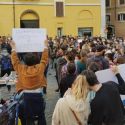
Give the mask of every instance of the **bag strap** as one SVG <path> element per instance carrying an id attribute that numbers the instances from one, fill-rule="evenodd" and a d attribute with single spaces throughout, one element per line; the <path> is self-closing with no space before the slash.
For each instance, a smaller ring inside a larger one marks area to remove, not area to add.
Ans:
<path id="1" fill-rule="evenodd" d="M 81 121 L 79 119 L 74 111 L 69 107 L 75 118 L 78 124 L 78 125 L 82 125 Z"/>

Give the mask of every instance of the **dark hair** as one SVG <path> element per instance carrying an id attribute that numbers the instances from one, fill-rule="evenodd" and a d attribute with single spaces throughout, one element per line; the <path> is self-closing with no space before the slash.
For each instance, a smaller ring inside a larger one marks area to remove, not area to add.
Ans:
<path id="1" fill-rule="evenodd" d="M 99 52 L 100 52 L 106 49 L 107 48 L 103 45 L 97 45 L 96 47 L 96 51 Z"/>
<path id="2" fill-rule="evenodd" d="M 92 47 L 91 52 L 96 52 L 96 48 L 94 47 Z"/>
<path id="3" fill-rule="evenodd" d="M 96 63 L 96 62 L 92 62 L 88 65 L 88 69 L 94 71 L 92 72 L 96 72 L 100 70 L 101 70 L 99 64 Z"/>
<path id="4" fill-rule="evenodd" d="M 112 62 L 113 60 L 114 53 L 113 55 L 113 53 L 109 53 L 105 55 L 111 60 Z"/>
<path id="5" fill-rule="evenodd" d="M 76 70 L 76 68 L 75 63 L 69 63 L 67 66 L 67 72 L 70 74 L 74 74 Z"/>
<path id="6" fill-rule="evenodd" d="M 39 59 L 35 54 L 31 53 L 27 53 L 24 57 L 24 61 L 27 66 L 32 66 L 38 64 L 39 60 Z"/>
<path id="7" fill-rule="evenodd" d="M 74 54 L 71 52 L 67 52 L 66 55 L 67 59 L 71 62 L 74 62 L 75 58 Z"/>
<path id="8" fill-rule="evenodd" d="M 99 83 L 96 76 L 94 72 L 90 70 L 86 70 L 84 71 L 80 74 L 86 76 L 86 79 L 89 85 L 89 86 L 93 86 L 97 84 L 99 84 Z"/>

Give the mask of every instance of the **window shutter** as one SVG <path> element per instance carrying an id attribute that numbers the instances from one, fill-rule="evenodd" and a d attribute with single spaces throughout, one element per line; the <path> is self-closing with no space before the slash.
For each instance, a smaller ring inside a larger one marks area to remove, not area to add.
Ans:
<path id="1" fill-rule="evenodd" d="M 125 12 L 123 15 L 123 19 L 125 22 Z"/>
<path id="2" fill-rule="evenodd" d="M 63 2 L 56 2 L 56 17 L 63 17 L 64 15 L 64 9 Z"/>
<path id="3" fill-rule="evenodd" d="M 109 7 L 110 5 L 110 0 L 106 0 L 106 7 Z"/>
<path id="4" fill-rule="evenodd" d="M 125 4 L 125 0 L 120 0 L 120 4 Z"/>
<path id="5" fill-rule="evenodd" d="M 120 21 L 120 14 L 118 14 L 118 21 Z"/>

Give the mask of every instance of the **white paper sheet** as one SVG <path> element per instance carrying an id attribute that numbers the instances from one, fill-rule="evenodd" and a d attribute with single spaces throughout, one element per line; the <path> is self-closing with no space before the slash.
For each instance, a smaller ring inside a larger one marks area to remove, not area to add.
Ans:
<path id="1" fill-rule="evenodd" d="M 112 69 L 106 69 L 108 70 L 104 70 L 96 72 L 96 75 L 100 83 L 104 83 L 108 81 L 113 81 L 117 83 L 118 83 L 118 81 L 116 77 L 111 70 Z M 118 66 L 119 72 L 124 80 L 125 82 L 125 64 L 120 65 Z M 125 100 L 125 95 L 121 95 L 121 99 L 124 100 Z"/>
<path id="2" fill-rule="evenodd" d="M 118 81 L 116 77 L 111 70 L 112 69 L 108 69 L 104 70 L 98 71 L 97 70 L 96 75 L 100 83 L 103 83 L 109 81 L 113 81 L 117 83 L 118 83 Z M 119 72 L 124 80 L 125 82 L 125 64 L 120 65 L 118 66 Z"/>
<path id="3" fill-rule="evenodd" d="M 108 81 L 113 81 L 117 83 L 118 83 L 118 81 L 116 77 L 112 72 L 111 69 L 107 69 L 105 70 L 97 71 L 96 74 L 97 77 L 99 82 L 102 83 L 104 83 Z"/>
<path id="4" fill-rule="evenodd" d="M 46 34 L 46 29 L 27 29 L 21 28 L 23 29 L 16 28 L 18 29 L 13 29 L 12 33 L 12 37 L 16 44 L 16 51 L 19 52 L 42 52 L 44 49 L 44 41 L 46 40 L 47 32 Z"/>

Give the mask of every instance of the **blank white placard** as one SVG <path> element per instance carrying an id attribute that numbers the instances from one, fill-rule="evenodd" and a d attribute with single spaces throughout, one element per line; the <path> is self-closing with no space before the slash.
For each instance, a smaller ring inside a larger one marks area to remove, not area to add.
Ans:
<path id="1" fill-rule="evenodd" d="M 41 52 L 43 51 L 45 46 L 44 45 L 44 41 L 46 40 L 47 32 L 46 34 L 46 29 L 33 29 L 35 28 L 31 29 L 33 28 L 28 29 L 26 28 L 27 29 L 21 28 L 21 29 L 19 28 L 15 28 L 17 29 L 13 29 L 12 32 L 12 37 L 13 39 L 16 44 L 16 51 L 21 53 L 24 52 Z"/>

